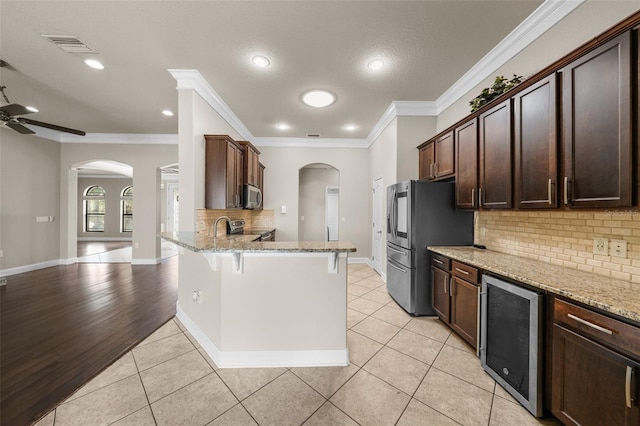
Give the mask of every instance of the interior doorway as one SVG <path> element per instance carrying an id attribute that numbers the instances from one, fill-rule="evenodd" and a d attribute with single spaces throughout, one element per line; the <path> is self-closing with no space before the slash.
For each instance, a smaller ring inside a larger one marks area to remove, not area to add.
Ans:
<path id="1" fill-rule="evenodd" d="M 331 165 L 320 163 L 313 163 L 305 166 L 299 170 L 299 183 L 298 206 L 299 217 L 298 224 L 298 239 L 302 241 L 339 241 L 339 171 Z"/>

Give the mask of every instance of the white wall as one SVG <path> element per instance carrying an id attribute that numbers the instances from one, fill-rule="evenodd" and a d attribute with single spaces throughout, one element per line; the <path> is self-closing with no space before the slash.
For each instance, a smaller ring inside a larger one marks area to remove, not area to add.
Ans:
<path id="1" fill-rule="evenodd" d="M 418 153 L 417 146 L 429 139 L 436 134 L 436 117 L 432 116 L 416 116 L 414 117 L 402 116 L 397 118 L 397 182 L 414 179 L 418 179 Z"/>
<path id="2" fill-rule="evenodd" d="M 299 170 L 306 165 L 314 163 L 322 163 L 330 165 L 339 171 L 340 203 L 339 207 L 341 220 L 339 226 L 339 240 L 350 241 L 357 247 L 357 252 L 349 257 L 370 258 L 370 239 L 369 235 L 370 219 L 370 186 L 368 172 L 368 150 L 358 148 L 304 148 L 259 146 L 261 163 L 265 165 L 264 189 L 265 197 L 265 208 L 274 210 L 278 241 L 298 241 L 298 219 L 300 215 L 298 209 Z M 286 206 L 287 214 L 281 213 L 281 206 Z"/>
<path id="3" fill-rule="evenodd" d="M 0 271 L 27 265 L 51 262 L 57 263 L 59 258 L 60 200 L 60 189 L 58 185 L 60 173 L 60 144 L 31 135 L 22 135 L 2 126 L 0 133 L 0 249 L 4 251 L 0 261 Z M 54 222 L 36 223 L 35 216 L 55 216 Z"/>

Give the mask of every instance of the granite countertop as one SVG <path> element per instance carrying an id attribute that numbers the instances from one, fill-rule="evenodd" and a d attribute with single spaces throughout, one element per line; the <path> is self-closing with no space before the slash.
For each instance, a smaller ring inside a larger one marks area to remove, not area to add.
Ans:
<path id="1" fill-rule="evenodd" d="M 455 247 L 431 246 L 426 249 L 453 259 L 478 268 L 567 298 L 640 323 L 640 293 L 631 282 L 612 278 L 534 260 L 483 249 L 479 249 L 472 247 Z"/>
<path id="2" fill-rule="evenodd" d="M 277 242 L 267 241 L 253 241 L 261 235 L 257 234 L 226 235 L 216 238 L 194 232 L 189 232 L 182 231 L 178 232 L 166 232 L 159 234 L 160 237 L 192 251 L 197 252 L 273 252 L 305 253 L 355 252 L 356 248 L 353 243 L 346 241 L 334 241 L 330 242 L 310 241 Z"/>

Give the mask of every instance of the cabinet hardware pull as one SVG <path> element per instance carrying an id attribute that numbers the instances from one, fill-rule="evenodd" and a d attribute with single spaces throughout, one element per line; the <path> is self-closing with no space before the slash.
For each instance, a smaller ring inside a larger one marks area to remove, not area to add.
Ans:
<path id="1" fill-rule="evenodd" d="M 565 205 L 568 205 L 569 203 L 568 190 L 568 184 L 569 180 L 567 176 L 565 176 L 564 179 L 564 201 Z"/>
<path id="2" fill-rule="evenodd" d="M 402 255 L 403 256 L 407 256 L 407 253 L 401 251 L 388 246 L 387 248 L 392 251 L 396 253 L 398 253 Z"/>
<path id="3" fill-rule="evenodd" d="M 396 266 L 392 263 L 388 263 L 389 265 L 398 270 L 404 273 L 407 273 L 407 270 L 404 269 Z"/>
<path id="4" fill-rule="evenodd" d="M 436 163 L 438 162 L 434 163 L 434 178 L 438 176 L 438 163 Z"/>
<path id="5" fill-rule="evenodd" d="M 434 177 L 434 171 L 433 173 L 434 166 L 433 168 L 434 164 L 435 163 L 430 163 L 430 172 L 429 177 L 432 178 Z"/>
<path id="6" fill-rule="evenodd" d="M 584 325 L 588 326 L 592 328 L 610 335 L 613 335 L 613 331 L 609 329 L 605 328 L 593 323 L 576 316 L 572 314 L 567 314 L 568 317 Z"/>
<path id="7" fill-rule="evenodd" d="M 453 283 L 454 279 L 452 276 L 449 281 L 449 292 L 450 296 L 454 296 L 453 291 Z"/>
<path id="8" fill-rule="evenodd" d="M 469 272 L 456 267 L 455 269 L 459 272 L 465 274 L 465 275 L 469 275 Z"/>
<path id="9" fill-rule="evenodd" d="M 630 366 L 626 366 L 625 388 L 625 395 L 626 405 L 628 408 L 632 408 L 631 387 L 631 380 L 633 372 L 633 368 Z"/>
<path id="10" fill-rule="evenodd" d="M 552 205 L 553 204 L 552 199 L 552 179 L 549 179 L 548 182 L 548 204 Z"/>
<path id="11" fill-rule="evenodd" d="M 478 203 L 478 207 L 482 207 L 482 188 L 479 188 Z"/>
<path id="12" fill-rule="evenodd" d="M 444 294 L 447 294 L 447 280 L 446 275 L 443 279 L 443 286 Z"/>
<path id="13" fill-rule="evenodd" d="M 475 207 L 475 188 L 472 188 L 471 191 L 471 197 L 472 207 Z"/>
<path id="14" fill-rule="evenodd" d="M 433 261 L 439 264 L 442 264 L 445 263 L 440 260 L 435 258 L 434 259 L 433 257 Z"/>

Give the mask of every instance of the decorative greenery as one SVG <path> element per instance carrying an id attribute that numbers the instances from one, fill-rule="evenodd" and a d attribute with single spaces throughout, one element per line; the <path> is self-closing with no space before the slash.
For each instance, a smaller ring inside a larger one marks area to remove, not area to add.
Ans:
<path id="1" fill-rule="evenodd" d="M 522 76 L 518 76 L 514 74 L 512 79 L 510 80 L 503 76 L 497 76 L 493 85 L 490 87 L 483 89 L 481 93 L 470 102 L 471 112 L 476 111 L 494 99 L 521 83 L 522 81 Z"/>

